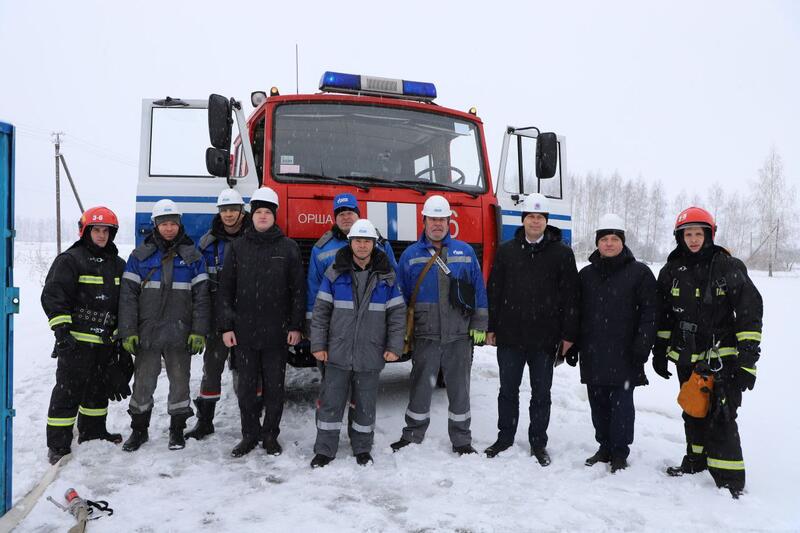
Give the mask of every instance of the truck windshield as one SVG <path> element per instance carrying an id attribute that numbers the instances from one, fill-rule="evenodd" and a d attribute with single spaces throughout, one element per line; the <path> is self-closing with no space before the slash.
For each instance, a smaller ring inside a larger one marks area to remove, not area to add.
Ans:
<path id="1" fill-rule="evenodd" d="M 342 103 L 282 104 L 275 111 L 273 136 L 272 173 L 277 181 L 293 181 L 302 175 L 305 183 L 313 175 L 350 180 L 356 185 L 369 181 L 369 186 L 401 186 L 437 190 L 456 188 L 472 194 L 486 191 L 478 129 L 474 123 L 441 114 L 389 107 Z"/>

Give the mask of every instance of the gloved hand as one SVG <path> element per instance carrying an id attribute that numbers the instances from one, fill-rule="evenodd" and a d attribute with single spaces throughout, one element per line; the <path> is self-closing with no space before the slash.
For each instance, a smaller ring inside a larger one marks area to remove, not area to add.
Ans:
<path id="1" fill-rule="evenodd" d="M 579 361 L 579 351 L 576 344 L 573 344 L 567 351 L 564 356 L 567 364 L 573 367 L 576 367 Z"/>
<path id="2" fill-rule="evenodd" d="M 469 333 L 475 345 L 480 346 L 484 345 L 486 338 L 486 332 L 474 329 L 471 329 Z"/>
<path id="3" fill-rule="evenodd" d="M 194 355 L 201 353 L 205 347 L 205 337 L 201 335 L 195 334 L 190 334 L 187 343 L 191 354 Z"/>
<path id="4" fill-rule="evenodd" d="M 134 365 L 133 360 L 130 354 L 123 350 L 117 350 L 110 358 L 104 372 L 104 382 L 107 397 L 113 401 L 120 401 L 131 394 L 131 390 L 129 384 L 134 371 Z"/>
<path id="5" fill-rule="evenodd" d="M 54 357 L 63 357 L 70 356 L 77 348 L 77 340 L 71 335 L 69 326 L 63 325 L 55 328 L 54 333 L 56 340 L 53 352 Z"/>
<path id="6" fill-rule="evenodd" d="M 672 375 L 668 368 L 668 363 L 666 354 L 669 342 L 669 339 L 665 339 L 660 337 L 657 337 L 652 351 L 653 353 L 652 365 L 655 372 L 664 379 L 669 379 Z"/>
<path id="7" fill-rule="evenodd" d="M 135 355 L 138 348 L 139 342 L 139 335 L 133 335 L 125 338 L 122 342 L 122 348 L 130 354 Z"/>
<path id="8" fill-rule="evenodd" d="M 738 368 L 736 372 L 736 384 L 742 392 L 753 389 L 756 381 L 756 363 L 760 356 L 760 346 L 756 341 L 741 341 L 737 347 L 739 353 L 737 358 Z"/>

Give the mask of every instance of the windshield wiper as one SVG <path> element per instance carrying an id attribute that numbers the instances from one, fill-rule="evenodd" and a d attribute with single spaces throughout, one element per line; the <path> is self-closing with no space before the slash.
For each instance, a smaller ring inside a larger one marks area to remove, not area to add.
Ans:
<path id="1" fill-rule="evenodd" d="M 438 188 L 452 191 L 457 192 L 469 194 L 472 198 L 476 198 L 480 195 L 478 193 L 460 188 L 456 186 L 440 183 L 430 181 L 410 180 L 399 180 L 395 183 L 413 183 L 427 187 Z"/>
<path id="2" fill-rule="evenodd" d="M 371 175 L 369 176 L 338 176 L 341 178 L 357 179 L 377 183 L 386 184 L 390 186 L 397 186 L 399 187 L 413 190 L 424 196 L 426 194 L 425 190 L 417 185 L 409 183 L 403 180 L 395 180 Z"/>
<path id="3" fill-rule="evenodd" d="M 327 181 L 331 181 L 357 187 L 365 191 L 365 192 L 371 190 L 368 186 L 361 184 L 352 182 L 348 177 L 342 176 L 337 177 L 305 172 L 292 172 L 290 173 L 278 173 L 277 175 L 281 176 L 305 178 L 326 180 Z"/>

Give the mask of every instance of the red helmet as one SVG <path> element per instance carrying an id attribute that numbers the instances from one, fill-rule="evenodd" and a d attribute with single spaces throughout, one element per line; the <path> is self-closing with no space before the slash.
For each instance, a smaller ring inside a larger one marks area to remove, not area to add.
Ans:
<path id="1" fill-rule="evenodd" d="M 674 233 L 691 226 L 706 227 L 710 229 L 712 239 L 714 238 L 717 227 L 716 226 L 714 218 L 709 212 L 701 208 L 692 206 L 682 211 L 678 216 L 675 223 Z"/>
<path id="2" fill-rule="evenodd" d="M 84 232 L 87 227 L 94 226 L 105 226 L 113 229 L 111 235 L 115 234 L 119 226 L 117 217 L 114 212 L 107 208 L 102 206 L 90 208 L 83 213 L 78 224 L 80 237 L 84 237 Z"/>

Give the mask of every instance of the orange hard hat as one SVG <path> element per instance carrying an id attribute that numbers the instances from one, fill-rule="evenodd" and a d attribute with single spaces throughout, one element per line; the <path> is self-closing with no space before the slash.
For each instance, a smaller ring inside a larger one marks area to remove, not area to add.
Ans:
<path id="1" fill-rule="evenodd" d="M 80 237 L 83 237 L 85 229 L 90 226 L 105 226 L 115 229 L 114 234 L 119 226 L 118 219 L 115 213 L 106 207 L 99 206 L 90 208 L 83 213 L 78 224 Z"/>
<path id="2" fill-rule="evenodd" d="M 675 222 L 674 233 L 679 231 L 688 227 L 705 227 L 710 229 L 712 239 L 714 238 L 717 227 L 713 215 L 703 208 L 692 206 L 680 212 Z"/>

